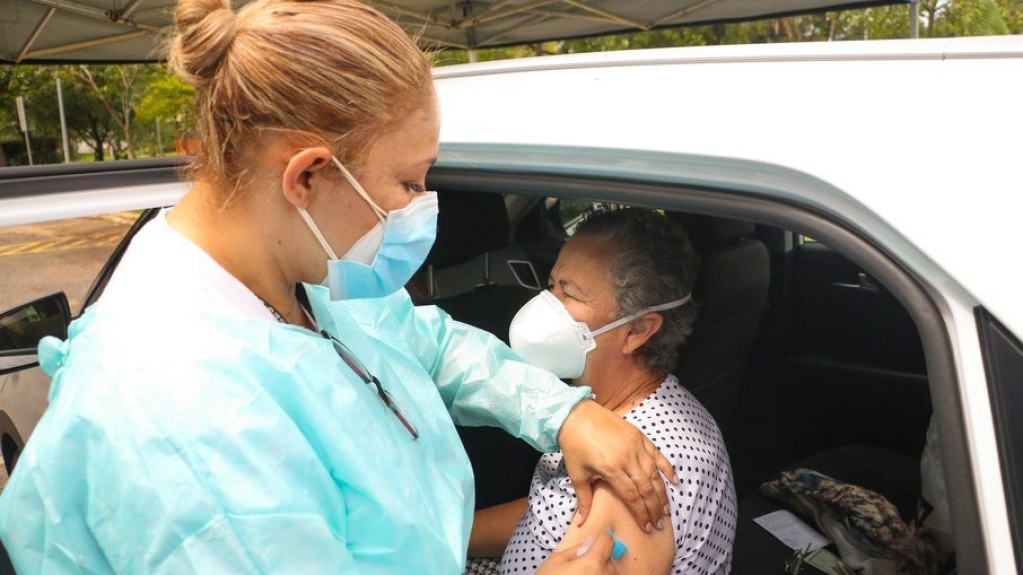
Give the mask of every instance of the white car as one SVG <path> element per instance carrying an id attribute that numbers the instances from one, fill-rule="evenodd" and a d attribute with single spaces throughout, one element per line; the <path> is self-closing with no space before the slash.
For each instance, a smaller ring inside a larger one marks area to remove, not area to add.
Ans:
<path id="1" fill-rule="evenodd" d="M 427 268 L 410 288 L 420 302 L 440 305 L 456 317 L 504 336 L 515 308 L 540 288 L 581 207 L 603 201 L 654 207 L 686 225 L 703 259 L 696 297 L 702 308 L 696 332 L 677 372 L 719 421 L 728 444 L 740 501 L 733 573 L 780 573 L 793 552 L 752 521 L 782 504 L 767 501 L 756 488 L 783 470 L 806 466 L 876 491 L 896 505 L 907 522 L 914 518 L 922 495 L 943 512 L 953 553 L 936 572 L 1005 575 L 1023 572 L 1023 257 L 1014 254 L 1023 208 L 1023 105 L 1023 37 L 710 47 L 573 55 L 438 68 L 435 73 L 442 109 L 441 156 L 427 183 L 442 194 L 439 238 Z M 57 170 L 0 174 L 0 226 L 109 212 L 171 205 L 184 190 L 167 163 L 123 163 L 69 179 Z M 512 442 L 466 430 L 463 437 L 477 470 L 480 505 L 525 492 L 533 459 Z M 0 379 L 0 441 L 5 459 L 15 460 L 45 400 L 45 379 L 32 367 Z M 23 346 L 0 357 L 32 354 Z M 87 301 L 102 291 L 102 273 Z"/>

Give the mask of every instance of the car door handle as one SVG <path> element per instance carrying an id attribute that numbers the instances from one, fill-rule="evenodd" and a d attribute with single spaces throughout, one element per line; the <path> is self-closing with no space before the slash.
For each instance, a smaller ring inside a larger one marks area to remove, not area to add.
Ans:
<path id="1" fill-rule="evenodd" d="M 857 275 L 857 283 L 834 282 L 832 285 L 835 287 L 852 289 L 874 293 L 880 292 L 880 285 L 870 276 L 864 272 L 859 272 Z"/>

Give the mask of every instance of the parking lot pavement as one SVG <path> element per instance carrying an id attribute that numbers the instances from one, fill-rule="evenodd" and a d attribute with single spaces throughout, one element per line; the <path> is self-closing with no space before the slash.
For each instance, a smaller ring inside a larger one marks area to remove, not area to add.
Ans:
<path id="1" fill-rule="evenodd" d="M 82 300 L 102 266 L 137 216 L 132 212 L 117 213 L 0 229 L 0 311 L 58 291 L 64 291 L 70 301 L 72 314 L 79 314 Z"/>

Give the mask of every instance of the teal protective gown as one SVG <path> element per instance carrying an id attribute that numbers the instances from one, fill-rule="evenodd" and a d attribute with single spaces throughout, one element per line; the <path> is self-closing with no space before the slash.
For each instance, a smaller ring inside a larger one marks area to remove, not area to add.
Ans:
<path id="1" fill-rule="evenodd" d="M 377 396 L 339 357 L 329 340 L 306 329 L 279 323 L 193 312 L 169 304 L 158 310 L 94 306 L 72 325 L 68 342 L 48 340 L 41 345 L 41 362 L 54 376 L 48 406 L 0 499 L 0 535 L 19 573 L 423 573 L 456 574 L 462 571 L 473 511 L 472 472 L 453 424 L 501 426 L 544 451 L 557 450 L 556 435 L 568 412 L 590 389 L 567 387 L 549 374 L 524 364 L 495 337 L 452 320 L 436 307 L 414 307 L 406 291 L 378 300 L 330 302 L 324 287 L 306 287 L 319 326 L 345 343 L 396 398 L 421 435 L 416 441 Z"/>

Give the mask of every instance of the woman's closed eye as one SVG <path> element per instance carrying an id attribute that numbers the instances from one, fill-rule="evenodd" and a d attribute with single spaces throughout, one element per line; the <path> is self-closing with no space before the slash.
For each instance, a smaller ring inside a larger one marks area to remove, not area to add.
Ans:
<path id="1" fill-rule="evenodd" d="M 556 296 L 567 296 L 563 288 L 559 289 L 558 290 L 553 280 L 549 280 L 546 289 Z"/>
<path id="2" fill-rule="evenodd" d="M 570 299 L 579 300 L 578 296 L 565 290 L 564 285 L 560 286 L 560 289 L 556 289 L 554 282 L 552 281 L 553 280 L 549 281 L 546 289 L 556 296 Z"/>
<path id="3" fill-rule="evenodd" d="M 425 185 L 420 183 L 412 182 L 407 182 L 404 184 L 406 188 L 410 193 L 422 193 L 426 191 Z"/>

